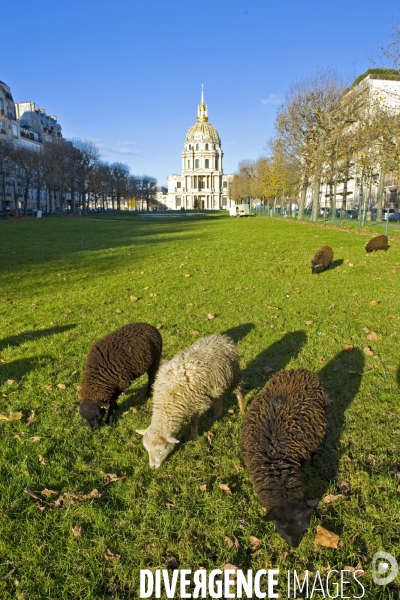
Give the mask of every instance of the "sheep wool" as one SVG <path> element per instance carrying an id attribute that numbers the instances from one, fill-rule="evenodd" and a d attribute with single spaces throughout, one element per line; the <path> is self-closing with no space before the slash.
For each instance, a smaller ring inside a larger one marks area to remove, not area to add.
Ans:
<path id="1" fill-rule="evenodd" d="M 367 253 L 368 253 L 379 250 L 385 250 L 385 252 L 388 248 L 388 237 L 385 235 L 380 235 L 373 238 L 366 244 L 365 249 Z"/>
<path id="2" fill-rule="evenodd" d="M 319 249 L 316 253 L 314 257 L 311 262 L 311 268 L 312 274 L 319 273 L 323 272 L 324 270 L 328 269 L 333 260 L 333 252 L 332 248 L 328 246 L 324 246 Z"/>
<path id="3" fill-rule="evenodd" d="M 243 423 L 240 439 L 241 452 L 248 469 L 257 495 L 266 512 L 265 519 L 273 522 L 279 534 L 293 547 L 298 546 L 304 533 L 309 527 L 312 511 L 307 504 L 299 473 L 300 468 L 318 448 L 325 433 L 327 396 L 316 374 L 303 369 L 278 372 L 269 382 L 250 406 Z"/>
<path id="4" fill-rule="evenodd" d="M 158 468 L 179 441 L 175 438 L 185 420 L 191 419 L 191 438 L 196 439 L 198 417 L 213 405 L 216 418 L 222 415 L 222 398 L 225 392 L 235 391 L 240 409 L 244 411 L 244 401 L 240 386 L 241 378 L 238 353 L 234 341 L 226 335 L 215 334 L 200 339 L 160 367 L 154 384 L 153 399 L 153 410 L 151 423 L 147 430 L 137 430 L 143 437 L 143 445 L 149 454 L 150 468 Z"/>
<path id="5" fill-rule="evenodd" d="M 116 401 L 120 393 L 126 389 L 132 381 L 147 372 L 148 376 L 147 396 L 150 392 L 159 366 L 162 349 L 162 339 L 158 330 L 149 324 L 137 322 L 125 325 L 105 336 L 94 344 L 89 353 L 86 363 L 81 387 L 79 392 L 81 400 L 80 405 L 80 413 L 92 429 L 98 429 L 108 408 L 107 423 L 111 424 L 113 411 L 117 406 Z"/>

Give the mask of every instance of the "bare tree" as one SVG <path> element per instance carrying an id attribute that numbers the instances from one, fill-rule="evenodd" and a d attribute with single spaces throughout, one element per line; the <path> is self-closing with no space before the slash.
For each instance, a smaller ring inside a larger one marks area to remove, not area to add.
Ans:
<path id="1" fill-rule="evenodd" d="M 292 86 L 286 96 L 285 102 L 278 111 L 276 125 L 277 137 L 282 143 L 286 151 L 299 165 L 301 188 L 299 207 L 299 218 L 303 217 L 305 194 L 309 181 L 313 182 L 313 208 L 312 219 L 316 221 L 319 210 L 319 202 L 321 182 L 323 167 L 327 159 L 327 142 L 335 125 L 334 114 L 340 99 L 345 89 L 345 83 L 339 75 L 333 71 L 326 69 L 317 72 Z"/>
<path id="2" fill-rule="evenodd" d="M 20 180 L 23 193 L 23 206 L 24 216 L 27 216 L 29 191 L 33 186 L 37 170 L 38 160 L 37 153 L 41 151 L 24 146 L 19 146 L 14 148 L 14 159 L 17 170 L 19 180 Z"/>
<path id="3" fill-rule="evenodd" d="M 71 141 L 73 145 L 79 152 L 79 156 L 77 156 L 77 160 L 76 173 L 79 191 L 82 201 L 82 210 L 83 214 L 87 214 L 87 208 L 86 197 L 90 187 L 90 176 L 95 166 L 99 160 L 99 150 L 92 142 L 75 139 Z"/>

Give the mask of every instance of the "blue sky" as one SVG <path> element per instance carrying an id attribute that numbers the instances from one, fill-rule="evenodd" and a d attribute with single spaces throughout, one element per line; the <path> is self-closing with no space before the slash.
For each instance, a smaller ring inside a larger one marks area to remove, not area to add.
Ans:
<path id="1" fill-rule="evenodd" d="M 159 183 L 166 184 L 168 174 L 181 172 L 181 154 L 187 130 L 195 123 L 202 82 L 205 87 L 205 100 L 208 105 L 209 120 L 219 132 L 224 152 L 224 172 L 234 172 L 241 159 L 256 159 L 265 152 L 266 142 L 273 134 L 273 125 L 277 107 L 291 84 L 320 68 L 329 67 L 353 79 L 367 69 L 379 46 L 387 44 L 392 24 L 400 21 L 400 4 L 392 1 L 340 0 L 333 2 L 290 0 L 202 0 L 198 2 L 187 0 L 115 0 L 111 1 L 93 0 L 61 2 L 44 0 L 34 3 L 21 0 L 16 4 L 8 2 L 2 6 L 0 79 L 10 86 L 15 101 L 31 100 L 51 114 L 57 115 L 65 137 L 93 140 L 100 146 L 104 161 L 128 163 L 133 174 L 146 173 L 157 177 Z"/>

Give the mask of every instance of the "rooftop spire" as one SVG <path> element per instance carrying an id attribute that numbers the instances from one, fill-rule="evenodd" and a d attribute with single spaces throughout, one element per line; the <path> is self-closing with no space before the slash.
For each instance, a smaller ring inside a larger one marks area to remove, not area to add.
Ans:
<path id="1" fill-rule="evenodd" d="M 204 99 L 204 85 L 202 84 L 201 98 L 201 102 L 198 107 L 198 112 L 197 121 L 200 122 L 207 122 L 208 120 L 208 108 L 206 104 L 205 106 Z"/>

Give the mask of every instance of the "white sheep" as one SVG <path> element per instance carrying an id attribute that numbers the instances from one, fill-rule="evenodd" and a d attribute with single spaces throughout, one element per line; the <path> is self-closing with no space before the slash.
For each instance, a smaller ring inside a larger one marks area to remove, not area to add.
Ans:
<path id="1" fill-rule="evenodd" d="M 225 335 L 215 334 L 200 339 L 160 367 L 153 388 L 153 412 L 150 426 L 145 430 L 137 430 L 143 437 L 143 444 L 149 454 L 150 468 L 158 468 L 179 442 L 176 436 L 185 420 L 191 419 L 191 439 L 196 439 L 198 432 L 198 417 L 213 405 L 216 419 L 222 415 L 222 398 L 225 392 L 234 391 L 238 401 L 240 411 L 244 411 L 244 400 L 241 389 L 241 375 L 237 348 L 232 339 Z"/>

